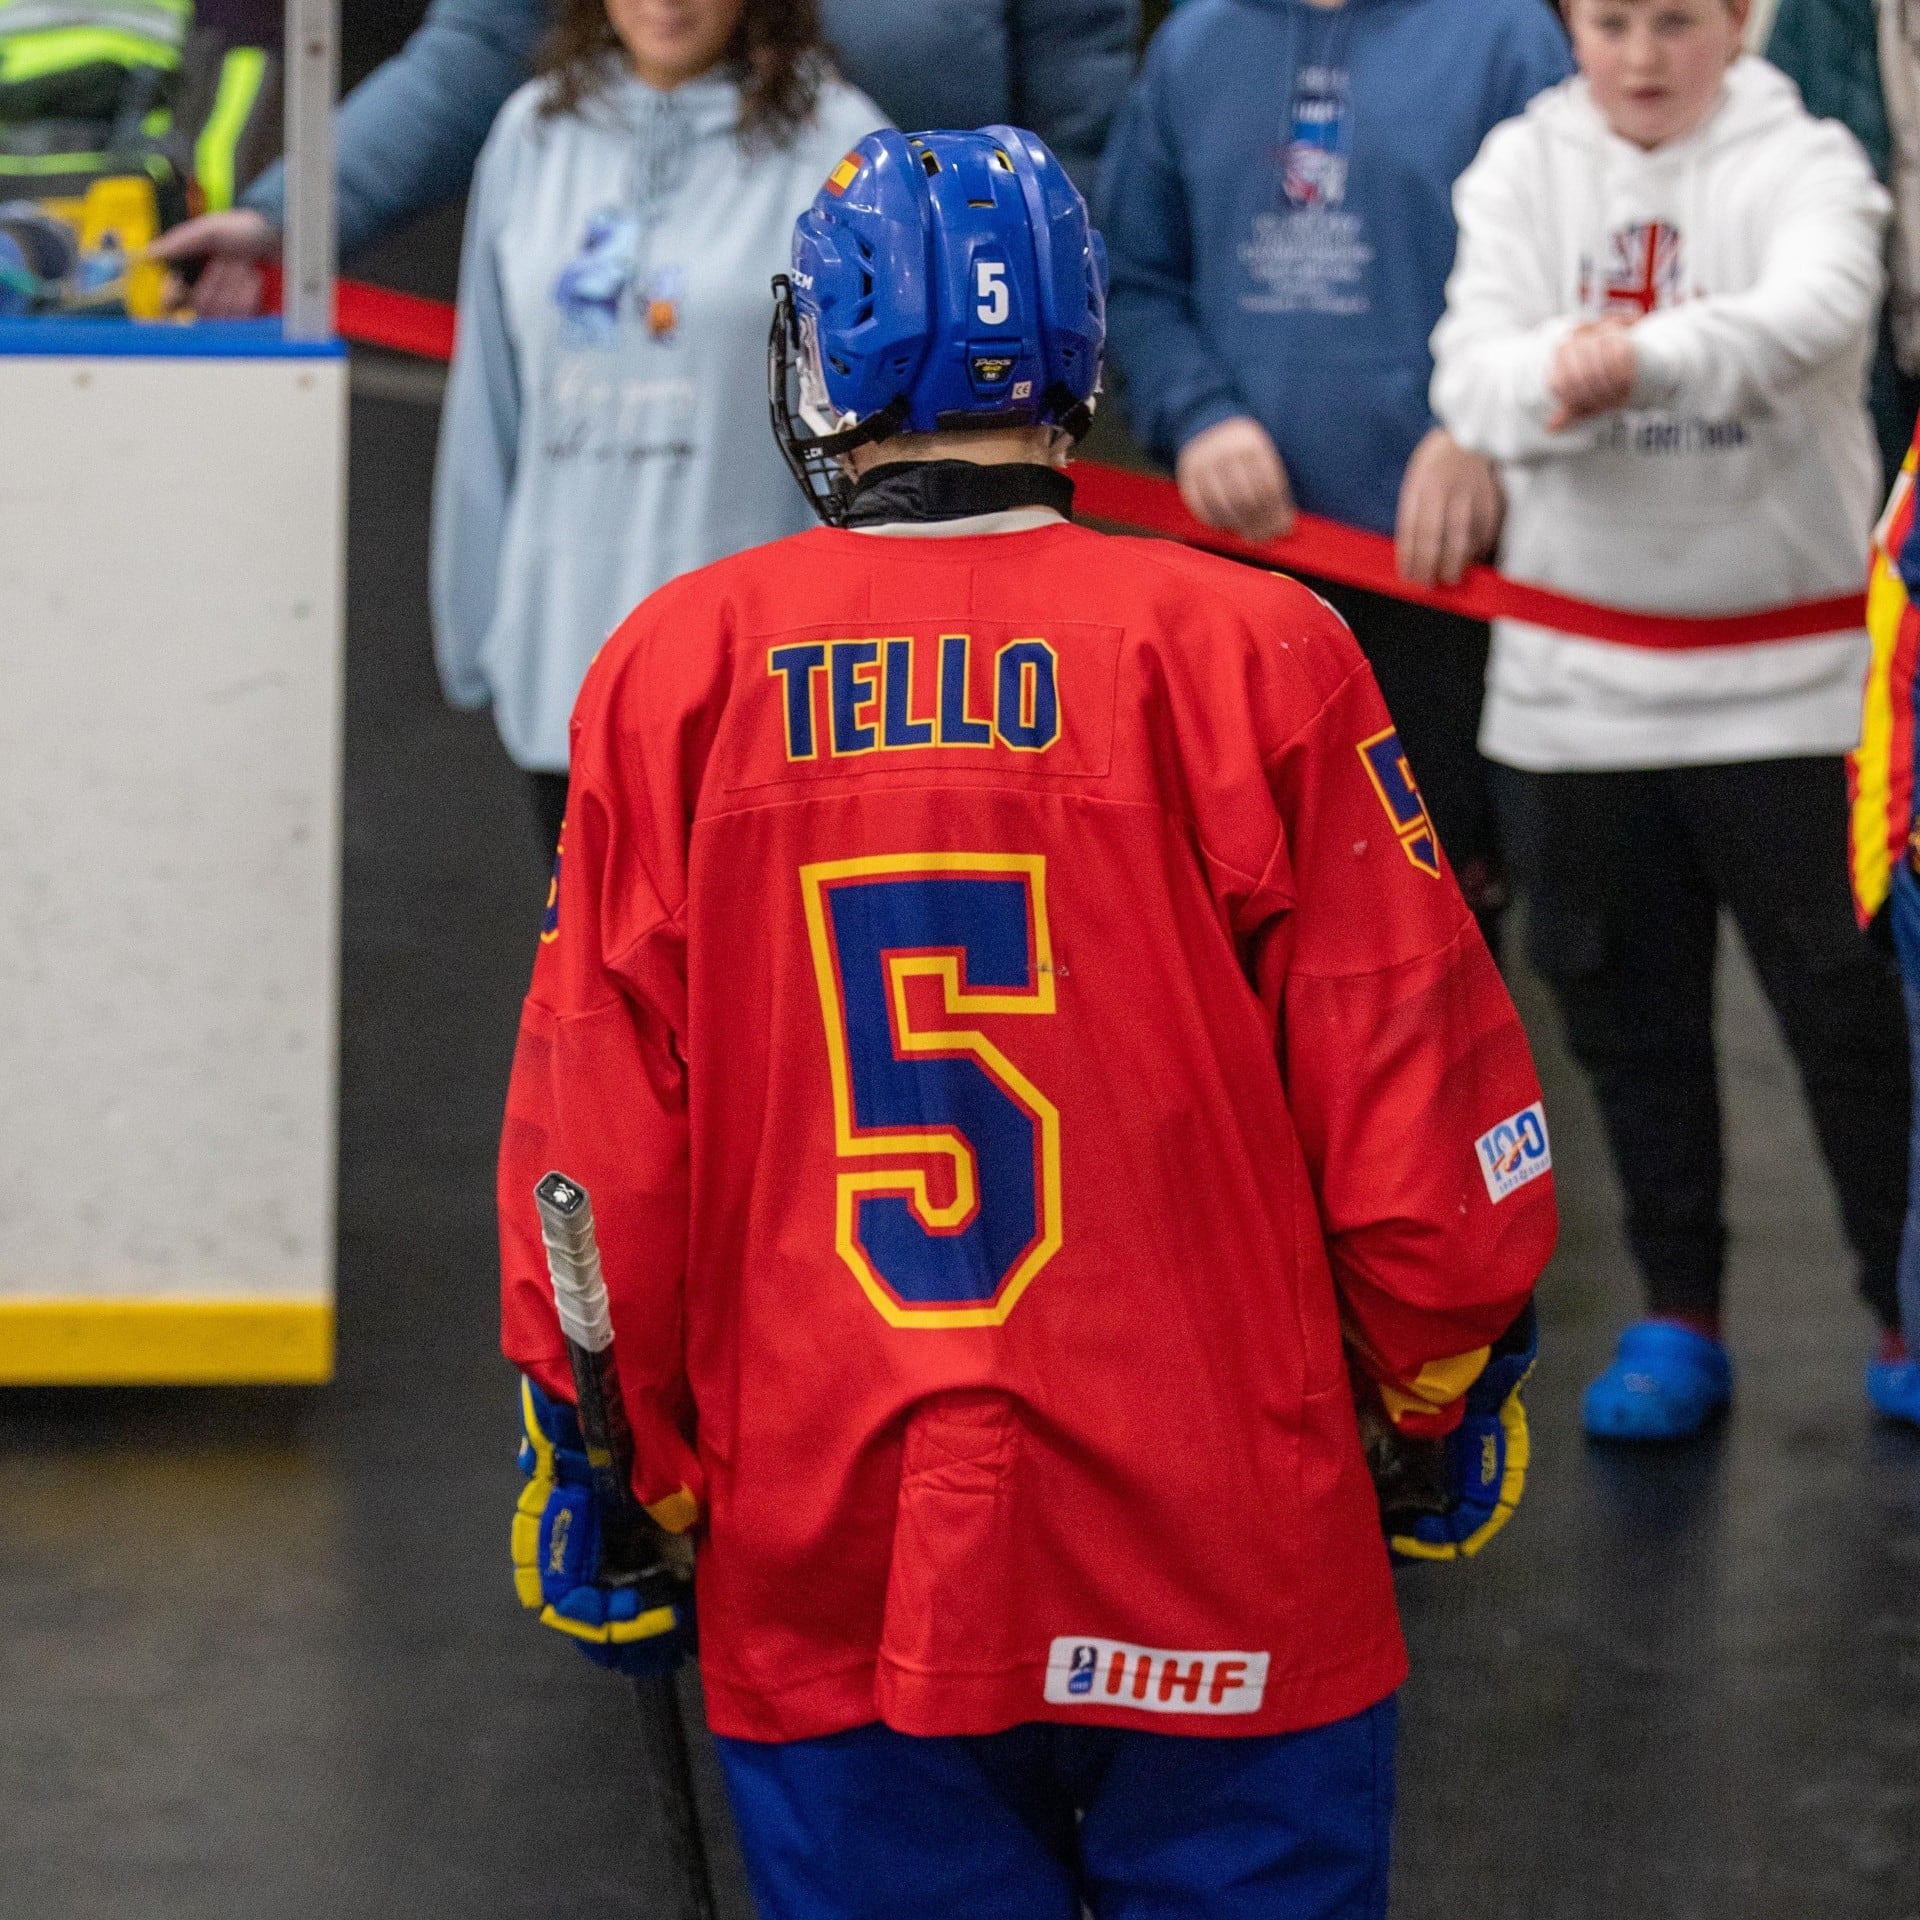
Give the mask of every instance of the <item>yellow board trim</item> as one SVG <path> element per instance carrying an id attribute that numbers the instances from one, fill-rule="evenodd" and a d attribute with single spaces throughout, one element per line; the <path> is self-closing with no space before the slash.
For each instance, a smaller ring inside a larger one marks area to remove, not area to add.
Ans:
<path id="1" fill-rule="evenodd" d="M 330 1302 L 271 1300 L 80 1301 L 65 1299 L 0 1300 L 0 1385 L 133 1385 L 322 1384 L 333 1378 L 335 1310 Z"/>

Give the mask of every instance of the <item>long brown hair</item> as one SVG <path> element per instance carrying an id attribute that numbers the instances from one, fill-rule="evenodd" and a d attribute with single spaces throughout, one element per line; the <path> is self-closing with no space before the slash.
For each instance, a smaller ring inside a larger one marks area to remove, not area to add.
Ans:
<path id="1" fill-rule="evenodd" d="M 811 118 L 832 63 L 821 35 L 817 0 L 744 0 L 740 19 L 723 57 L 739 74 L 742 99 L 739 138 L 749 148 L 787 145 Z M 629 55 L 614 29 L 603 0 L 560 0 L 557 16 L 538 53 L 535 70 L 550 82 L 540 110 L 545 117 L 573 112 L 605 89 L 609 55 L 624 67 Z"/>

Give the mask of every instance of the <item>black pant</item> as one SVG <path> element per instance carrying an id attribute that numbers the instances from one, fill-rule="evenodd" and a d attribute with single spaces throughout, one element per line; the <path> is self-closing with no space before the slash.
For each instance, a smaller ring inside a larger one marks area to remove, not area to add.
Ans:
<path id="1" fill-rule="evenodd" d="M 1797 1066 L 1869 1303 L 1887 1326 L 1897 1323 L 1895 1270 L 1905 1209 L 1909 1090 L 1902 1002 L 1894 968 L 1856 929 L 1846 884 L 1846 799 L 1842 761 L 1825 756 L 1643 772 L 1531 774 L 1495 769 L 1507 851 L 1530 908 L 1529 956 L 1556 992 L 1571 1048 L 1595 1089 L 1626 1198 L 1628 1237 L 1654 1312 L 1712 1314 L 1719 1310 L 1724 1262 L 1721 1127 L 1712 1026 L 1718 910 L 1732 913 Z"/>
<path id="2" fill-rule="evenodd" d="M 1488 625 L 1434 609 L 1319 580 L 1306 579 L 1349 623 L 1377 679 L 1439 838 L 1466 899 L 1498 955 L 1498 923 L 1507 895 L 1489 767 L 1477 748 L 1489 646 Z"/>
<path id="3" fill-rule="evenodd" d="M 535 828 L 539 838 L 541 860 L 550 864 L 558 844 L 567 806 L 569 777 L 563 773 L 523 770 L 535 818 Z"/>

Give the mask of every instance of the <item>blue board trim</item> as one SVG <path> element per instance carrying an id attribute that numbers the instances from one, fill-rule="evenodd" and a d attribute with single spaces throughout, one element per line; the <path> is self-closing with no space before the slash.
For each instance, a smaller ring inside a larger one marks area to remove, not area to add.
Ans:
<path id="1" fill-rule="evenodd" d="M 295 341 L 284 338 L 279 318 L 181 323 L 79 318 L 0 319 L 0 357 L 25 356 L 81 358 L 208 359 L 334 359 L 344 357 L 347 348 L 342 340 Z"/>

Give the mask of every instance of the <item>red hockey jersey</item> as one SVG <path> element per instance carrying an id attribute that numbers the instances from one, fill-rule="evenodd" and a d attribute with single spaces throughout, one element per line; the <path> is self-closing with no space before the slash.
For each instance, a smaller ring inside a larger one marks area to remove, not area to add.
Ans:
<path id="1" fill-rule="evenodd" d="M 1356 1428 L 1349 1354 L 1405 1420 L 1436 1430 L 1531 1291 L 1556 1231 L 1539 1091 L 1519 1020 L 1447 869 L 1372 677 L 1344 625 L 1297 583 L 1163 543 L 1105 537 L 1063 522 L 1016 532 L 893 538 L 825 528 L 716 564 L 654 594 L 604 647 L 575 710 L 570 816 L 513 1072 L 501 1161 L 505 1352 L 553 1392 L 571 1396 L 530 1194 L 552 1166 L 589 1187 L 598 1219 L 643 1501 L 699 1500 L 701 1651 L 711 1725 L 724 1735 L 791 1740 L 879 1719 L 911 1734 L 958 1734 L 1047 1719 L 1221 1734 L 1278 1732 L 1343 1718 L 1392 1691 L 1406 1670 L 1386 1555 Z"/>

